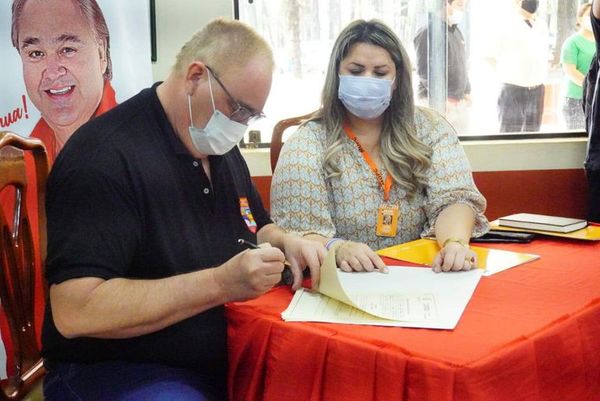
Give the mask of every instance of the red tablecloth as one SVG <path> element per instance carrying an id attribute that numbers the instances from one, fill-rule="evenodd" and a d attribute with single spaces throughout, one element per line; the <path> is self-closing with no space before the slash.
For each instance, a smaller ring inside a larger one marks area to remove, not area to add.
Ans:
<path id="1" fill-rule="evenodd" d="M 288 288 L 280 287 L 251 302 L 228 304 L 230 367 L 230 399 L 235 401 L 334 400 L 427 401 L 596 401 L 600 400 L 600 243 L 554 239 L 538 239 L 529 244 L 490 245 L 495 248 L 538 254 L 540 259 L 491 276 L 482 278 L 457 327 L 453 331 L 312 323 L 288 323 L 281 320 L 280 314 L 287 306 L 293 295 Z M 403 264 L 389 259 L 389 264 Z"/>

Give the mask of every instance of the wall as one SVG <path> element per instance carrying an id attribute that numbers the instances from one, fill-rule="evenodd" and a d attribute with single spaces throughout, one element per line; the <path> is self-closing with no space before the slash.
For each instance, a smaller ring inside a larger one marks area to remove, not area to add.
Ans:
<path id="1" fill-rule="evenodd" d="M 475 183 L 489 202 L 486 214 L 489 219 L 495 219 L 504 215 L 520 212 L 527 212 L 585 218 L 586 210 L 587 187 L 583 165 L 586 153 L 587 138 L 576 139 L 552 139 L 513 141 L 468 142 L 463 145 L 473 168 Z"/>
<path id="2" fill-rule="evenodd" d="M 155 0 L 156 10 L 157 62 L 153 63 L 153 77 L 155 81 L 164 80 L 168 74 L 182 45 L 197 31 L 209 21 L 214 18 L 222 16 L 233 18 L 233 0 Z"/>
<path id="3" fill-rule="evenodd" d="M 582 168 L 586 150 L 586 138 L 576 139 L 551 139 L 516 141 L 498 141 L 464 142 L 463 146 L 471 164 L 476 185 L 488 201 L 486 216 L 492 220 L 504 215 L 520 212 L 527 212 L 585 218 L 587 190 L 584 170 Z M 247 150 L 243 152 L 256 185 L 263 198 L 266 207 L 270 206 L 270 189 L 271 177 L 268 150 Z"/>
<path id="4" fill-rule="evenodd" d="M 581 218 L 586 218 L 586 209 L 587 187 L 584 170 L 580 169 L 568 169 L 564 170 L 533 170 L 490 172 L 473 172 L 474 180 L 478 188 L 488 202 L 487 209 L 485 214 L 490 221 L 509 214 L 525 212 Z M 271 176 L 253 176 L 253 179 L 267 209 L 270 207 L 270 194 Z"/>

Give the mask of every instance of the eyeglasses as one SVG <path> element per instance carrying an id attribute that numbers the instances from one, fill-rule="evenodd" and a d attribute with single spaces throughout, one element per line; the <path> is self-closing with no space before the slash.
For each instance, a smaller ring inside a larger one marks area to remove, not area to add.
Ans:
<path id="1" fill-rule="evenodd" d="M 245 124 L 256 121 L 265 117 L 264 113 L 260 111 L 256 111 L 247 106 L 242 104 L 234 98 L 221 81 L 218 77 L 216 73 L 208 66 L 206 66 L 214 78 L 221 87 L 235 107 L 234 111 L 232 113 L 229 117 L 232 120 L 240 123 Z"/>

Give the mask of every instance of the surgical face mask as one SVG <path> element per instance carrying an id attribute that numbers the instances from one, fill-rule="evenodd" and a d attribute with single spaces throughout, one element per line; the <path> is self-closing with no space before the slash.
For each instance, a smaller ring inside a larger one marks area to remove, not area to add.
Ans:
<path id="1" fill-rule="evenodd" d="M 239 143 L 243 137 L 247 129 L 247 125 L 233 121 L 216 109 L 211 84 L 210 72 L 209 72 L 208 79 L 212 105 L 213 107 L 213 113 L 207 124 L 204 128 L 197 128 L 193 126 L 193 122 L 191 104 L 191 98 L 188 94 L 188 103 L 190 118 L 189 134 L 196 149 L 201 153 L 207 155 L 222 155 L 226 153 Z"/>
<path id="2" fill-rule="evenodd" d="M 588 16 L 584 16 L 582 21 L 581 24 L 583 28 L 589 31 L 592 31 L 592 25 L 591 20 L 589 14 Z"/>
<path id="3" fill-rule="evenodd" d="M 521 6 L 522 9 L 532 14 L 534 14 L 537 10 L 539 6 L 539 0 L 523 0 Z"/>
<path id="4" fill-rule="evenodd" d="M 393 80 L 349 75 L 339 75 L 339 81 L 338 98 L 340 99 L 348 111 L 357 117 L 368 120 L 374 119 L 382 115 L 389 105 L 391 100 L 392 88 Z"/>
<path id="5" fill-rule="evenodd" d="M 460 24 L 463 21 L 464 17 L 464 12 L 461 10 L 454 10 L 452 14 L 448 16 L 448 25 L 452 26 Z"/>

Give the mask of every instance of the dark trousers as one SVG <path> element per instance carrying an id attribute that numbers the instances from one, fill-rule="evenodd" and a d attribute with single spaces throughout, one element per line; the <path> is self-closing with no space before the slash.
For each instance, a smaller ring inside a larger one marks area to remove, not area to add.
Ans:
<path id="1" fill-rule="evenodd" d="M 168 367 L 156 364 L 146 364 L 111 361 L 91 364 L 67 363 L 46 363 L 48 372 L 44 380 L 44 396 L 47 401 L 163 401 L 171 400 L 186 401 L 217 401 L 226 400 L 224 385 L 217 385 L 214 378 L 205 376 L 189 370 Z"/>
<path id="2" fill-rule="evenodd" d="M 563 114 L 567 128 L 570 129 L 581 129 L 585 128 L 585 118 L 582 107 L 582 99 L 577 99 L 566 97 L 563 104 Z"/>
<path id="3" fill-rule="evenodd" d="M 588 211 L 587 220 L 595 222 L 600 223 L 600 169 L 594 170 L 587 169 L 586 173 L 588 185 Z"/>
<path id="4" fill-rule="evenodd" d="M 532 87 L 523 87 L 510 84 L 503 84 L 498 100 L 497 110 L 500 123 L 500 132 L 528 132 L 539 131 L 541 124 L 544 105 L 544 97 L 545 89 L 544 85 L 540 85 Z"/>

